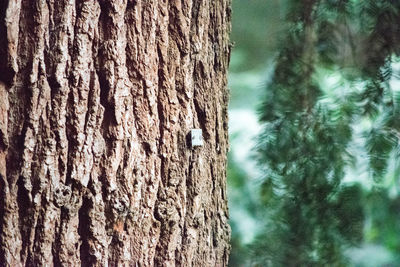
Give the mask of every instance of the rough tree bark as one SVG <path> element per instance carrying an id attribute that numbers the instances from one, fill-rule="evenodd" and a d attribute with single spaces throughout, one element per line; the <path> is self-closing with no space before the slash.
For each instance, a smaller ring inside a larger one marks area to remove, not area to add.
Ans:
<path id="1" fill-rule="evenodd" d="M 79 265 L 116 266 L 226 266 L 229 252 L 229 232 L 226 195 L 227 109 L 228 97 L 226 75 L 229 60 L 230 0 L 1 0 L 0 5 L 0 197 L 0 265 L 17 266 L 75 266 Z M 187 139 L 191 128 L 203 129 L 204 147 L 191 148 Z"/>

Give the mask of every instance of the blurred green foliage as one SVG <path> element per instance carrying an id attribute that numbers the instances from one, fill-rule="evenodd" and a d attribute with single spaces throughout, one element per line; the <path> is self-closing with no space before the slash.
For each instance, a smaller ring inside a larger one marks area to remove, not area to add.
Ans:
<path id="1" fill-rule="evenodd" d="M 276 54 L 281 33 L 284 29 L 284 5 L 282 0 L 238 0 L 232 2 L 234 13 L 234 18 L 232 24 L 233 29 L 231 38 L 234 43 L 234 55 L 231 62 L 230 70 L 234 72 L 246 71 L 262 67 L 267 62 Z"/>
<path id="2" fill-rule="evenodd" d="M 232 38 L 235 43 L 229 79 L 232 92 L 231 109 L 254 109 L 262 96 L 264 102 L 260 110 L 260 116 L 263 127 L 256 154 L 246 160 L 257 160 L 260 177 L 256 177 L 233 155 L 244 146 L 239 137 L 231 138 L 232 152 L 229 157 L 228 186 L 232 233 L 232 246 L 230 266 L 367 266 L 400 265 L 400 207 L 399 180 L 400 168 L 398 163 L 400 127 L 399 119 L 400 89 L 394 81 L 398 79 L 400 72 L 396 70 L 400 49 L 400 1 L 315 0 L 299 1 L 293 0 L 251 1 L 233 1 L 233 29 Z M 367 181 L 353 174 L 367 171 Z M 371 253 L 370 247 L 380 248 Z M 250 131 L 249 126 L 242 131 Z"/>

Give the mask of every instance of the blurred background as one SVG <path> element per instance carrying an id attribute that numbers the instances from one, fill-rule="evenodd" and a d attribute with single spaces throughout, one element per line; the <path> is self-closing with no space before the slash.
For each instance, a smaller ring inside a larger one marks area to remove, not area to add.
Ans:
<path id="1" fill-rule="evenodd" d="M 268 223 L 271 215 L 269 206 L 262 186 L 265 180 L 265 167 L 257 160 L 259 152 L 256 148 L 261 134 L 265 132 L 259 118 L 263 108 L 262 104 L 268 95 L 276 66 L 283 39 L 292 26 L 286 18 L 290 7 L 287 0 L 233 0 L 233 24 L 231 38 L 234 45 L 229 72 L 229 85 L 231 93 L 229 112 L 230 145 L 228 173 L 228 189 L 230 220 L 232 231 L 231 243 L 232 247 L 229 266 L 279 266 L 268 260 L 254 261 L 255 257 L 259 257 L 263 250 L 263 243 L 272 243 L 276 242 L 268 233 Z M 344 168 L 342 184 L 354 185 L 361 190 L 360 195 L 363 216 L 362 237 L 356 244 L 344 247 L 343 253 L 347 260 L 346 266 L 400 266 L 400 216 L 399 171 L 396 161 L 396 153 L 388 157 L 388 167 L 378 180 L 370 175 L 368 151 L 364 149 L 363 132 L 370 130 L 374 123 L 372 119 L 364 118 L 351 124 L 353 132 L 351 141 L 346 145 L 346 150 L 353 155 L 352 165 Z M 363 86 L 363 80 L 347 80 L 334 68 L 320 68 L 315 76 L 319 85 L 323 88 L 335 88 L 336 92 Z M 392 73 L 399 72 L 400 66 L 396 60 L 392 60 L 390 64 Z M 392 88 L 398 88 L 399 83 L 395 74 L 388 82 Z M 323 263 L 316 266 L 328 266 Z M 327 95 L 333 93 L 328 90 Z M 266 255 L 270 251 L 265 249 Z"/>

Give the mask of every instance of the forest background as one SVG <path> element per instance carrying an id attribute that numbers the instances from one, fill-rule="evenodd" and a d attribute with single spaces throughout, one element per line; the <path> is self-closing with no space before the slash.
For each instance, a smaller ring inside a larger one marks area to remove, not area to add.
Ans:
<path id="1" fill-rule="evenodd" d="M 400 266 L 400 232 L 399 155 L 398 126 L 395 121 L 398 114 L 400 83 L 400 61 L 398 56 L 399 16 L 400 7 L 396 1 L 343 1 L 233 0 L 233 26 L 231 39 L 234 43 L 229 76 L 231 95 L 229 120 L 231 149 L 229 154 L 228 187 L 232 234 L 230 266 L 247 266 L 254 264 L 269 266 L 312 264 L 335 266 Z M 300 100 L 305 95 L 311 99 L 305 105 Z M 291 251 L 298 256 L 292 256 L 281 251 Z M 300 179 L 304 184 L 294 185 Z M 305 247 L 295 246 L 297 241 Z"/>

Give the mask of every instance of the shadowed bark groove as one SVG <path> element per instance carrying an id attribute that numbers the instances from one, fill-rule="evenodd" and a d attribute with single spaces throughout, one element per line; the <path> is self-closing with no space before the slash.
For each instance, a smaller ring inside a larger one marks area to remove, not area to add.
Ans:
<path id="1" fill-rule="evenodd" d="M 4 0 L 0 6 L 0 265 L 8 266 L 226 266 L 229 253 L 229 231 L 226 193 L 227 111 L 228 94 L 226 76 L 229 60 L 230 0 L 206 1 L 175 0 L 142 1 L 128 0 Z M 191 148 L 188 136 L 192 128 L 203 129 L 204 147 Z"/>

